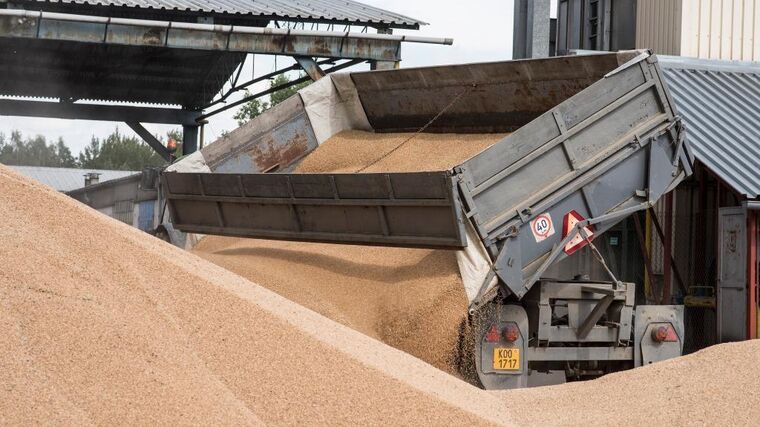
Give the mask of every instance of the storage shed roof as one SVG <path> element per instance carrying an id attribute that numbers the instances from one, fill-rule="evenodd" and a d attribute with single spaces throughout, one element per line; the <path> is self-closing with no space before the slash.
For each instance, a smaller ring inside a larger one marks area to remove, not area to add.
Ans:
<path id="1" fill-rule="evenodd" d="M 750 199 L 760 197 L 760 63 L 712 60 L 659 56 L 664 75 L 679 112 L 683 117 L 687 127 L 687 139 L 697 159 L 741 195 Z"/>
<path id="2" fill-rule="evenodd" d="M 32 10 L 44 10 L 62 12 L 81 13 L 85 10 L 92 12 L 102 11 L 117 12 L 133 15 L 138 14 L 149 19 L 147 15 L 160 19 L 170 19 L 160 15 L 169 15 L 173 20 L 177 13 L 188 15 L 199 15 L 222 19 L 248 19 L 309 21 L 330 22 L 345 24 L 372 25 L 393 28 L 408 28 L 417 29 L 426 23 L 413 18 L 351 0 L 203 0 L 67 0 L 16 0 L 13 5 L 24 4 L 31 6 L 26 8 Z"/>

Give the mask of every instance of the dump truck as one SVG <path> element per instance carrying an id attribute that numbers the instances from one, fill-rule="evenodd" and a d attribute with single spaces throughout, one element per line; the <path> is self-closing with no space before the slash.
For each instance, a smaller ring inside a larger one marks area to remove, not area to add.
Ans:
<path id="1" fill-rule="evenodd" d="M 313 242 L 455 249 L 468 300 L 474 347 L 472 352 L 479 379 L 485 389 L 508 389 L 586 378 L 679 356 L 684 346 L 683 306 L 636 304 L 636 285 L 618 280 L 593 241 L 625 217 L 650 207 L 691 173 L 693 160 L 685 139 L 685 131 L 658 66 L 657 57 L 647 50 L 603 54 L 328 75 L 230 135 L 168 168 L 162 175 L 162 189 L 175 228 L 190 233 Z M 477 133 L 507 133 L 502 140 L 449 170 L 402 173 L 292 173 L 293 167 L 321 143 L 347 128 L 380 132 Z M 547 269 L 585 246 L 608 274 L 606 280 L 590 280 L 583 275 L 561 279 L 545 277 Z"/>

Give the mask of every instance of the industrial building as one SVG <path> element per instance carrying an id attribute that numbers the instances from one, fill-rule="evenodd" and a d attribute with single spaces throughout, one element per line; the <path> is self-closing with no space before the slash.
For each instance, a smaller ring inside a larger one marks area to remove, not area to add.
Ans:
<path id="1" fill-rule="evenodd" d="M 11 166 L 9 167 L 21 174 L 61 192 L 67 192 L 98 183 L 103 183 L 137 174 L 140 172 L 135 171 L 126 171 L 72 168 L 45 167 L 33 166 Z"/>

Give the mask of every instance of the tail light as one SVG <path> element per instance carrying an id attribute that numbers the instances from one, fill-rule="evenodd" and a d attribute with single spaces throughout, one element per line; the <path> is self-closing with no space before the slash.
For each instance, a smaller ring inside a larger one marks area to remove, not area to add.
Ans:
<path id="1" fill-rule="evenodd" d="M 656 326 L 652 329 L 651 338 L 656 342 L 677 342 L 678 338 L 675 331 L 671 325 L 659 325 L 661 326 Z"/>
<path id="2" fill-rule="evenodd" d="M 485 337 L 486 341 L 489 342 L 498 342 L 500 339 L 499 332 L 496 325 L 492 325 Z"/>
<path id="3" fill-rule="evenodd" d="M 515 342 L 519 338 L 520 334 L 519 329 L 517 325 L 513 323 L 509 323 L 506 327 L 503 332 L 504 339 L 508 342 Z"/>

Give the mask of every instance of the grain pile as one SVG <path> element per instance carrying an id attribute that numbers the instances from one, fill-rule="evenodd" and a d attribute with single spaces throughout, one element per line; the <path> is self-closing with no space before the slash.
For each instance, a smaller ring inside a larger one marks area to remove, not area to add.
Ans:
<path id="1" fill-rule="evenodd" d="M 760 340 L 720 345 L 686 356 L 657 363 L 640 368 L 608 375 L 594 381 L 578 382 L 557 386 L 492 393 L 504 399 L 512 416 L 519 425 L 566 426 L 609 426 L 632 425 L 676 426 L 687 425 L 757 426 L 760 414 Z"/>
<path id="2" fill-rule="evenodd" d="M 207 236 L 193 249 L 196 254 L 247 278 L 321 314 L 415 356 L 443 370 L 458 376 L 460 367 L 458 348 L 459 329 L 467 310 L 467 303 L 454 251 L 274 241 Z M 340 172 L 399 172 L 445 170 L 457 165 L 503 138 L 504 134 L 380 134 L 358 131 L 347 131 L 334 136 L 305 158 L 296 171 L 305 173 Z"/>
<path id="3" fill-rule="evenodd" d="M 314 173 L 339 172 L 355 172 L 361 170 L 365 172 L 406 172 L 447 170 L 472 157 L 505 137 L 507 134 L 482 134 L 378 133 L 350 130 L 336 134 L 307 156 L 298 167 L 298 171 Z"/>
<path id="4" fill-rule="evenodd" d="M 98 213 L 50 189 L 31 182 L 0 166 L 0 346 L 0 424 L 278 424 L 483 424 L 489 421 L 508 421 L 499 412 L 502 405 L 495 396 L 484 396 L 482 392 L 409 356 L 303 308 L 240 277 Z"/>
<path id="5" fill-rule="evenodd" d="M 0 351 L 0 425 L 55 424 L 265 424 L 480 425 L 485 423 L 548 425 L 756 425 L 760 415 L 759 340 L 721 345 L 681 358 L 587 382 L 539 389 L 496 392 L 480 391 L 402 353 L 303 308 L 255 284 L 98 213 L 50 189 L 34 184 L 0 165 Z"/>

